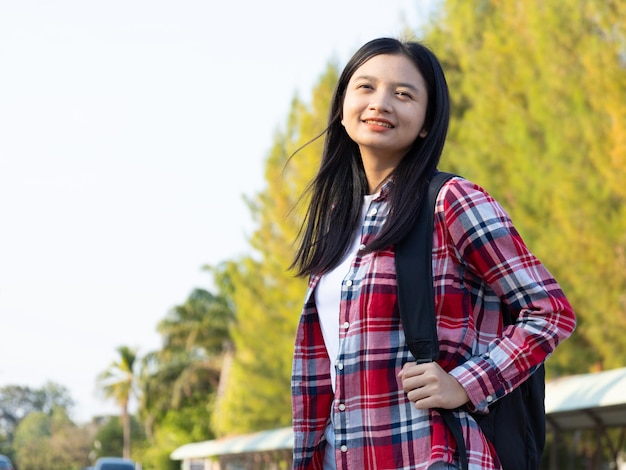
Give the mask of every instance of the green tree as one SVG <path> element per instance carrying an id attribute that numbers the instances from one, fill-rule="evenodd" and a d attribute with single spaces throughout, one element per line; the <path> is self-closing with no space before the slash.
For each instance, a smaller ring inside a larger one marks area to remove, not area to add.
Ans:
<path id="1" fill-rule="evenodd" d="M 173 309 L 167 317 L 159 323 L 158 330 L 163 339 L 163 352 L 169 354 L 174 361 L 184 366 L 173 385 L 172 398 L 172 405 L 176 408 L 184 396 L 191 396 L 193 388 L 201 383 L 207 384 L 209 388 L 218 389 L 222 353 L 227 348 L 230 341 L 229 334 L 229 327 L 234 315 L 223 297 L 218 297 L 203 289 L 195 289 L 190 295 L 184 304 Z"/>
<path id="2" fill-rule="evenodd" d="M 625 72 L 626 14 L 624 2 L 613 0 L 564 0 L 558 3 L 535 0 L 524 2 L 447 0 L 438 21 L 427 34 L 427 41 L 443 59 L 450 84 L 453 102 L 453 119 L 442 167 L 456 171 L 486 187 L 507 209 L 530 247 L 548 266 L 562 284 L 578 315 L 578 327 L 574 336 L 559 348 L 548 364 L 548 373 L 569 373 L 623 365 L 626 358 L 626 338 L 621 333 L 626 326 L 626 198 L 624 182 L 626 178 L 626 76 Z"/>
<path id="3" fill-rule="evenodd" d="M 21 421 L 32 412 L 42 412 L 50 415 L 55 408 L 62 408 L 68 412 L 73 408 L 74 402 L 66 388 L 61 385 L 52 382 L 48 382 L 38 389 L 25 386 L 11 385 L 0 388 L 0 436 L 7 449 L 1 448 L 2 452 L 9 453 L 15 430 Z"/>
<path id="4" fill-rule="evenodd" d="M 170 459 L 170 455 L 173 450 L 182 445 L 190 442 L 187 434 L 178 427 L 172 428 L 165 423 L 156 427 L 150 444 L 142 455 L 142 470 L 180 470 L 181 466 L 181 462 Z M 195 439 L 199 441 L 205 439 Z"/>
<path id="5" fill-rule="evenodd" d="M 50 416 L 42 412 L 31 412 L 20 424 L 17 429 L 15 434 L 14 447 L 16 451 L 16 460 L 17 464 L 21 470 L 41 469 L 45 469 L 47 465 L 47 454 L 51 451 L 49 443 L 49 438 L 52 433 Z"/>
<path id="6" fill-rule="evenodd" d="M 131 397 L 136 395 L 138 375 L 138 373 L 135 369 L 138 363 L 136 350 L 125 346 L 121 346 L 116 349 L 120 357 L 112 363 L 109 367 L 98 376 L 99 387 L 106 398 L 113 399 L 120 409 L 123 429 L 123 456 L 130 459 L 131 451 L 131 421 L 129 413 L 129 404 Z"/>
<path id="7" fill-rule="evenodd" d="M 108 456 L 118 456 L 123 454 L 123 426 L 119 417 L 115 416 L 103 420 L 100 419 L 92 438 L 93 444 L 92 455 L 94 460 L 99 457 Z M 131 415 L 130 417 L 131 427 L 131 442 L 133 442 L 133 447 L 132 458 L 139 461 L 139 454 L 138 449 L 139 445 L 145 441 L 145 435 L 141 425 L 137 419 Z"/>
<path id="8" fill-rule="evenodd" d="M 231 366 L 225 386 L 225 393 L 219 397 L 213 419 L 214 428 L 218 434 L 242 433 L 288 425 L 291 417 L 290 382 L 294 335 L 306 287 L 306 281 L 293 276 L 287 269 L 293 258 L 293 242 L 297 233 L 303 205 L 296 204 L 306 185 L 318 170 L 321 153 L 321 139 L 305 147 L 287 164 L 290 156 L 299 148 L 319 135 L 325 129 L 330 98 L 337 77 L 336 66 L 331 64 L 316 85 L 311 101 L 308 105 L 295 97 L 284 130 L 277 133 L 265 167 L 266 188 L 248 203 L 258 227 L 250 241 L 255 254 L 222 266 L 222 273 L 230 282 L 237 319 L 231 332 L 235 349 Z"/>
<path id="9" fill-rule="evenodd" d="M 92 440 L 92 436 L 88 429 L 79 427 L 72 422 L 63 408 L 57 407 L 50 413 L 38 411 L 31 412 L 21 421 L 16 430 L 14 444 L 16 459 L 16 466 L 21 470 L 78 470 L 89 465 L 89 451 Z"/>
<path id="10" fill-rule="evenodd" d="M 184 303 L 173 308 L 157 326 L 162 338 L 163 349 L 149 353 L 144 357 L 140 382 L 141 386 L 140 414 L 149 435 L 150 445 L 145 457 L 144 467 L 164 468 L 167 455 L 177 446 L 189 441 L 210 439 L 213 435 L 210 425 L 212 412 L 223 368 L 223 361 L 230 347 L 229 327 L 234 318 L 232 308 L 224 295 L 215 295 L 204 289 L 194 289 Z"/>

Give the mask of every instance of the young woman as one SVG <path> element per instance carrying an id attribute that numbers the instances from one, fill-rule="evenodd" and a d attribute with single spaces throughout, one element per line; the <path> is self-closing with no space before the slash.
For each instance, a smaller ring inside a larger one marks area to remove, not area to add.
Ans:
<path id="1" fill-rule="evenodd" d="M 442 68 L 431 51 L 419 43 L 383 38 L 368 42 L 355 53 L 341 74 L 332 101 L 321 166 L 311 186 L 311 199 L 293 266 L 299 275 L 311 277 L 296 337 L 292 382 L 295 469 L 459 469 L 456 447 L 435 408 L 455 409 L 464 405 L 480 412 L 524 381 L 575 328 L 575 315 L 558 284 L 542 264 L 527 249 L 503 208 L 480 187 L 458 176 L 445 183 L 437 198 L 432 251 L 440 360 L 418 365 L 407 348 L 398 311 L 394 246 L 408 233 L 422 204 L 429 181 L 436 170 L 445 141 L 449 118 L 448 90 Z M 463 431 L 470 470 L 501 468 L 490 444 L 467 411 L 454 411 Z M 500 301 L 514 312 L 514 324 L 502 327 Z"/>

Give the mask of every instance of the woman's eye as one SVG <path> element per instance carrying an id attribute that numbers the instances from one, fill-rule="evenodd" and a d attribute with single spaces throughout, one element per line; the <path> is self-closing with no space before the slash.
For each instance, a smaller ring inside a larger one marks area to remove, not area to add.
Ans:
<path id="1" fill-rule="evenodd" d="M 360 84 L 356 87 L 359 89 L 372 89 L 372 86 L 369 84 L 363 83 L 365 84 Z"/>
<path id="2" fill-rule="evenodd" d="M 407 98 L 412 99 L 412 95 L 410 93 L 403 91 L 397 91 L 396 94 L 401 97 L 403 98 Z"/>

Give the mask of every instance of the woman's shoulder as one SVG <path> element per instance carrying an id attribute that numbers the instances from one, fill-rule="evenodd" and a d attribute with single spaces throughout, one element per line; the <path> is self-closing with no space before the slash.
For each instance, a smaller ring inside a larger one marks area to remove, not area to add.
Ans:
<path id="1" fill-rule="evenodd" d="M 443 185 L 437 198 L 436 207 L 436 211 L 445 215 L 446 220 L 454 219 L 469 212 L 473 214 L 470 218 L 476 222 L 480 220 L 496 218 L 507 222 L 511 221 L 509 215 L 499 202 L 481 185 L 461 176 L 454 176 Z"/>
<path id="2" fill-rule="evenodd" d="M 494 200 L 489 194 L 485 188 L 478 184 L 462 176 L 455 175 L 445 182 L 440 191 L 438 197 L 438 202 L 444 201 L 448 204 L 457 202 L 461 202 L 465 200 L 475 200 L 476 198 Z"/>

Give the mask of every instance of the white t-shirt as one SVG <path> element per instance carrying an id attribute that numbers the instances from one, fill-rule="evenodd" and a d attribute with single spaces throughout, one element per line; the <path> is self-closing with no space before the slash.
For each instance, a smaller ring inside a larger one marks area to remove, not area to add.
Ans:
<path id="1" fill-rule="evenodd" d="M 321 277 L 315 291 L 315 301 L 319 317 L 322 333 L 330 361 L 330 370 L 332 387 L 334 392 L 336 373 L 334 365 L 338 354 L 339 344 L 339 313 L 341 298 L 341 289 L 342 283 L 350 268 L 360 244 L 362 226 L 371 202 L 380 194 L 365 195 L 360 222 L 353 234 L 352 242 L 348 251 L 338 266 Z"/>

